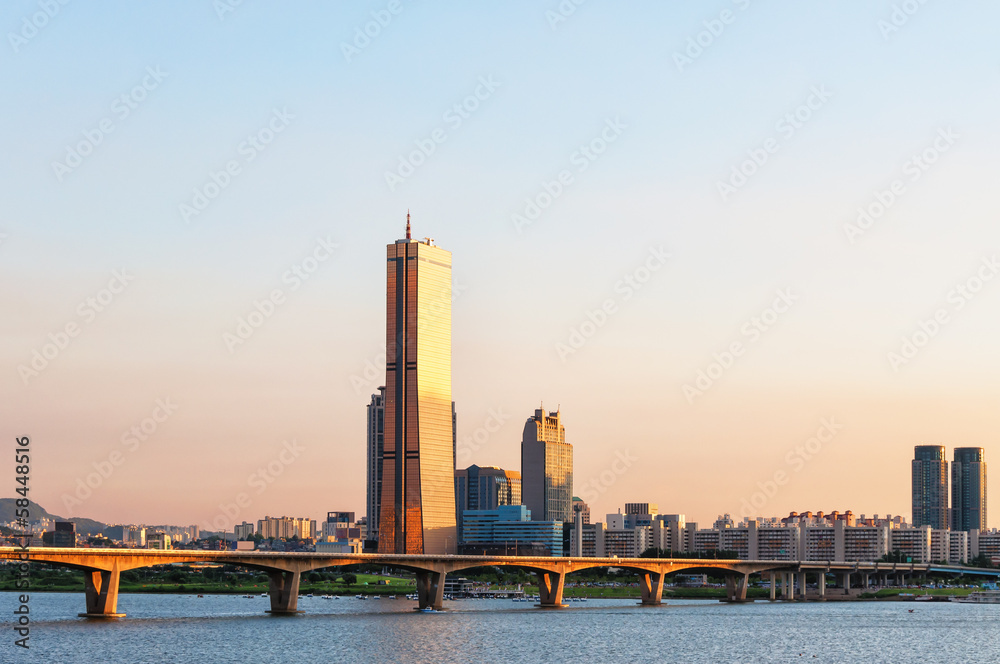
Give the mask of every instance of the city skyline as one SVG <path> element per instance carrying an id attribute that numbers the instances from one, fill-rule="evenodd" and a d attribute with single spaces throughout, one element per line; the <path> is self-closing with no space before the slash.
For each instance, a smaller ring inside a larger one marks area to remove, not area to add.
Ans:
<path id="1" fill-rule="evenodd" d="M 53 513 L 112 522 L 196 523 L 366 508 L 365 408 L 385 380 L 383 248 L 409 207 L 419 229 L 453 252 L 453 383 L 459 464 L 519 468 L 522 418 L 543 403 L 559 407 L 574 447 L 574 490 L 600 516 L 627 502 L 652 502 L 704 524 L 751 503 L 763 515 L 822 509 L 912 516 L 909 462 L 916 444 L 991 448 L 1000 361 L 992 350 L 1000 317 L 992 163 L 1000 139 L 994 51 L 990 32 L 1000 8 L 924 5 L 901 25 L 892 24 L 892 2 L 840 9 L 723 2 L 719 7 L 635 5 L 639 17 L 589 2 L 553 22 L 547 7 L 515 2 L 500 7 L 404 7 L 362 47 L 354 42 L 384 5 L 300 7 L 283 13 L 247 2 L 220 16 L 208 6 L 64 8 L 33 36 L 12 44 L 0 80 L 25 101 L 5 107 L 5 216 L 0 222 L 0 264 L 4 373 L 0 388 L 17 434 L 35 440 L 31 496 Z M 16 35 L 38 3 L 13 2 L 4 22 Z M 295 49 L 266 49 L 276 34 L 294 35 Z"/>

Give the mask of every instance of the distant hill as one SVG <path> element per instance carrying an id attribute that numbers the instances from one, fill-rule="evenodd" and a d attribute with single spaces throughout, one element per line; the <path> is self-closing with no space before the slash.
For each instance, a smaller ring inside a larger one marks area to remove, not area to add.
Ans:
<path id="1" fill-rule="evenodd" d="M 32 521 L 43 518 L 47 518 L 55 520 L 75 522 L 77 533 L 89 535 L 101 534 L 107 526 L 103 523 L 90 519 L 79 517 L 74 517 L 67 519 L 47 512 L 41 505 L 29 500 L 29 520 Z M 17 520 L 15 510 L 20 509 L 16 505 L 16 498 L 0 498 L 0 522 Z"/>
<path id="2" fill-rule="evenodd" d="M 18 499 L 12 498 L 4 498 L 0 500 L 0 521 L 15 521 L 16 517 L 15 510 L 24 508 L 18 508 L 14 502 Z M 29 500 L 28 508 L 29 510 L 29 521 L 43 518 L 58 519 L 62 520 L 61 518 L 49 513 L 37 503 Z"/>

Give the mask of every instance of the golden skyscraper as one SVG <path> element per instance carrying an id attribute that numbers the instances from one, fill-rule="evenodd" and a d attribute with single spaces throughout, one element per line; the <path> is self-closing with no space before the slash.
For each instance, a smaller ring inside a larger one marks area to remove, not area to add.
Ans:
<path id="1" fill-rule="evenodd" d="M 432 239 L 411 240 L 408 212 L 406 237 L 387 246 L 386 368 L 382 489 L 378 547 L 380 553 L 430 554 L 453 553 L 457 545 L 454 484 L 455 470 L 451 386 L 451 253 L 435 246 Z"/>

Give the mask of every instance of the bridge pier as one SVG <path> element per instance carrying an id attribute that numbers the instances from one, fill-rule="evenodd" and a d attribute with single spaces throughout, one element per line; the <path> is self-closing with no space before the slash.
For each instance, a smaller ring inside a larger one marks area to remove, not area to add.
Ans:
<path id="1" fill-rule="evenodd" d="M 769 601 L 776 601 L 776 586 L 775 573 L 771 571 L 769 575 L 770 577 L 770 592 Z"/>
<path id="2" fill-rule="evenodd" d="M 727 602 L 744 602 L 747 598 L 747 594 L 749 574 L 745 573 L 739 576 L 729 575 L 726 576 Z"/>
<path id="3" fill-rule="evenodd" d="M 806 585 L 807 587 L 806 573 L 803 571 L 799 573 L 799 596 L 802 601 L 806 600 Z"/>
<path id="4" fill-rule="evenodd" d="M 297 570 L 293 571 L 278 570 L 276 569 L 267 571 L 269 578 L 269 593 L 271 609 L 267 612 L 273 614 L 297 614 L 297 601 L 299 590 L 301 573 Z"/>
<path id="5" fill-rule="evenodd" d="M 77 614 L 81 617 L 94 618 L 111 618 L 124 617 L 125 613 L 117 613 L 117 604 L 120 576 L 120 572 L 116 566 L 111 570 L 88 570 L 84 572 L 85 580 L 86 613 Z"/>
<path id="6" fill-rule="evenodd" d="M 820 600 L 825 600 L 826 582 L 826 572 L 821 570 L 818 574 L 818 592 Z"/>
<path id="7" fill-rule="evenodd" d="M 652 606 L 661 605 L 665 575 L 663 573 L 645 572 L 641 572 L 639 584 L 641 591 L 641 604 Z"/>
<path id="8" fill-rule="evenodd" d="M 419 609 L 430 608 L 436 610 L 442 610 L 443 606 L 444 592 L 446 573 L 427 570 L 416 572 L 416 580 Z"/>
<path id="9" fill-rule="evenodd" d="M 562 602 L 563 596 L 565 572 L 538 571 L 540 605 L 543 607 L 561 607 L 565 606 Z M 662 581 L 661 581 L 660 589 L 662 594 Z"/>

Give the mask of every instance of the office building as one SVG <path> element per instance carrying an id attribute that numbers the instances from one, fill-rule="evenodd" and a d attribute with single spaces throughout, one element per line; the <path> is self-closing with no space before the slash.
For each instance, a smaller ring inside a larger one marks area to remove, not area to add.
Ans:
<path id="1" fill-rule="evenodd" d="M 54 525 L 53 538 L 53 546 L 70 548 L 76 546 L 76 534 L 74 522 L 56 521 Z"/>
<path id="2" fill-rule="evenodd" d="M 384 431 L 385 387 L 380 385 L 378 393 L 371 396 L 371 400 L 367 408 L 367 493 L 366 498 L 367 530 L 365 537 L 370 540 L 377 540 L 377 536 L 380 513 L 379 507 L 381 498 L 382 484 Z"/>
<path id="3" fill-rule="evenodd" d="M 451 396 L 451 253 L 433 245 L 433 239 L 411 240 L 408 214 L 406 237 L 387 246 L 386 379 L 384 397 L 384 430 L 381 498 L 379 510 L 378 549 L 380 553 L 417 554 L 454 553 L 457 543 L 454 477 L 456 448 L 454 407 Z"/>
<path id="4" fill-rule="evenodd" d="M 529 510 L 523 505 L 499 506 L 496 510 L 467 510 L 464 515 L 464 539 L 460 547 L 460 552 L 470 555 L 522 555 L 561 556 L 563 552 L 563 523 L 556 521 L 533 521 Z"/>
<path id="5" fill-rule="evenodd" d="M 911 463 L 912 475 L 912 522 L 914 527 L 929 526 L 933 529 L 949 529 L 948 492 L 948 470 L 944 447 L 935 445 L 917 445 L 915 449 L 914 459 Z"/>
<path id="6" fill-rule="evenodd" d="M 506 470 L 496 467 L 482 467 L 473 465 L 465 469 L 455 471 L 455 481 L 457 520 L 459 541 L 462 541 L 462 514 L 468 510 L 492 510 L 505 505 L 520 505 L 522 501 L 521 490 L 521 477 L 519 472 Z"/>
<path id="7" fill-rule="evenodd" d="M 980 447 L 955 447 L 951 471 L 951 530 L 956 531 L 986 530 L 986 510 L 987 490 L 986 463 L 984 457 L 984 449 Z"/>
<path id="8" fill-rule="evenodd" d="M 528 418 L 523 431 L 521 453 L 522 495 L 524 504 L 530 511 L 535 520 L 572 522 L 573 476 L 573 463 L 572 446 L 565 442 L 565 431 L 558 411 L 546 414 L 543 409 L 536 409 L 533 416 Z"/>
<path id="9" fill-rule="evenodd" d="M 632 514 L 648 514 L 654 516 L 658 514 L 658 505 L 654 503 L 625 503 L 625 514 L 629 515 Z"/>

